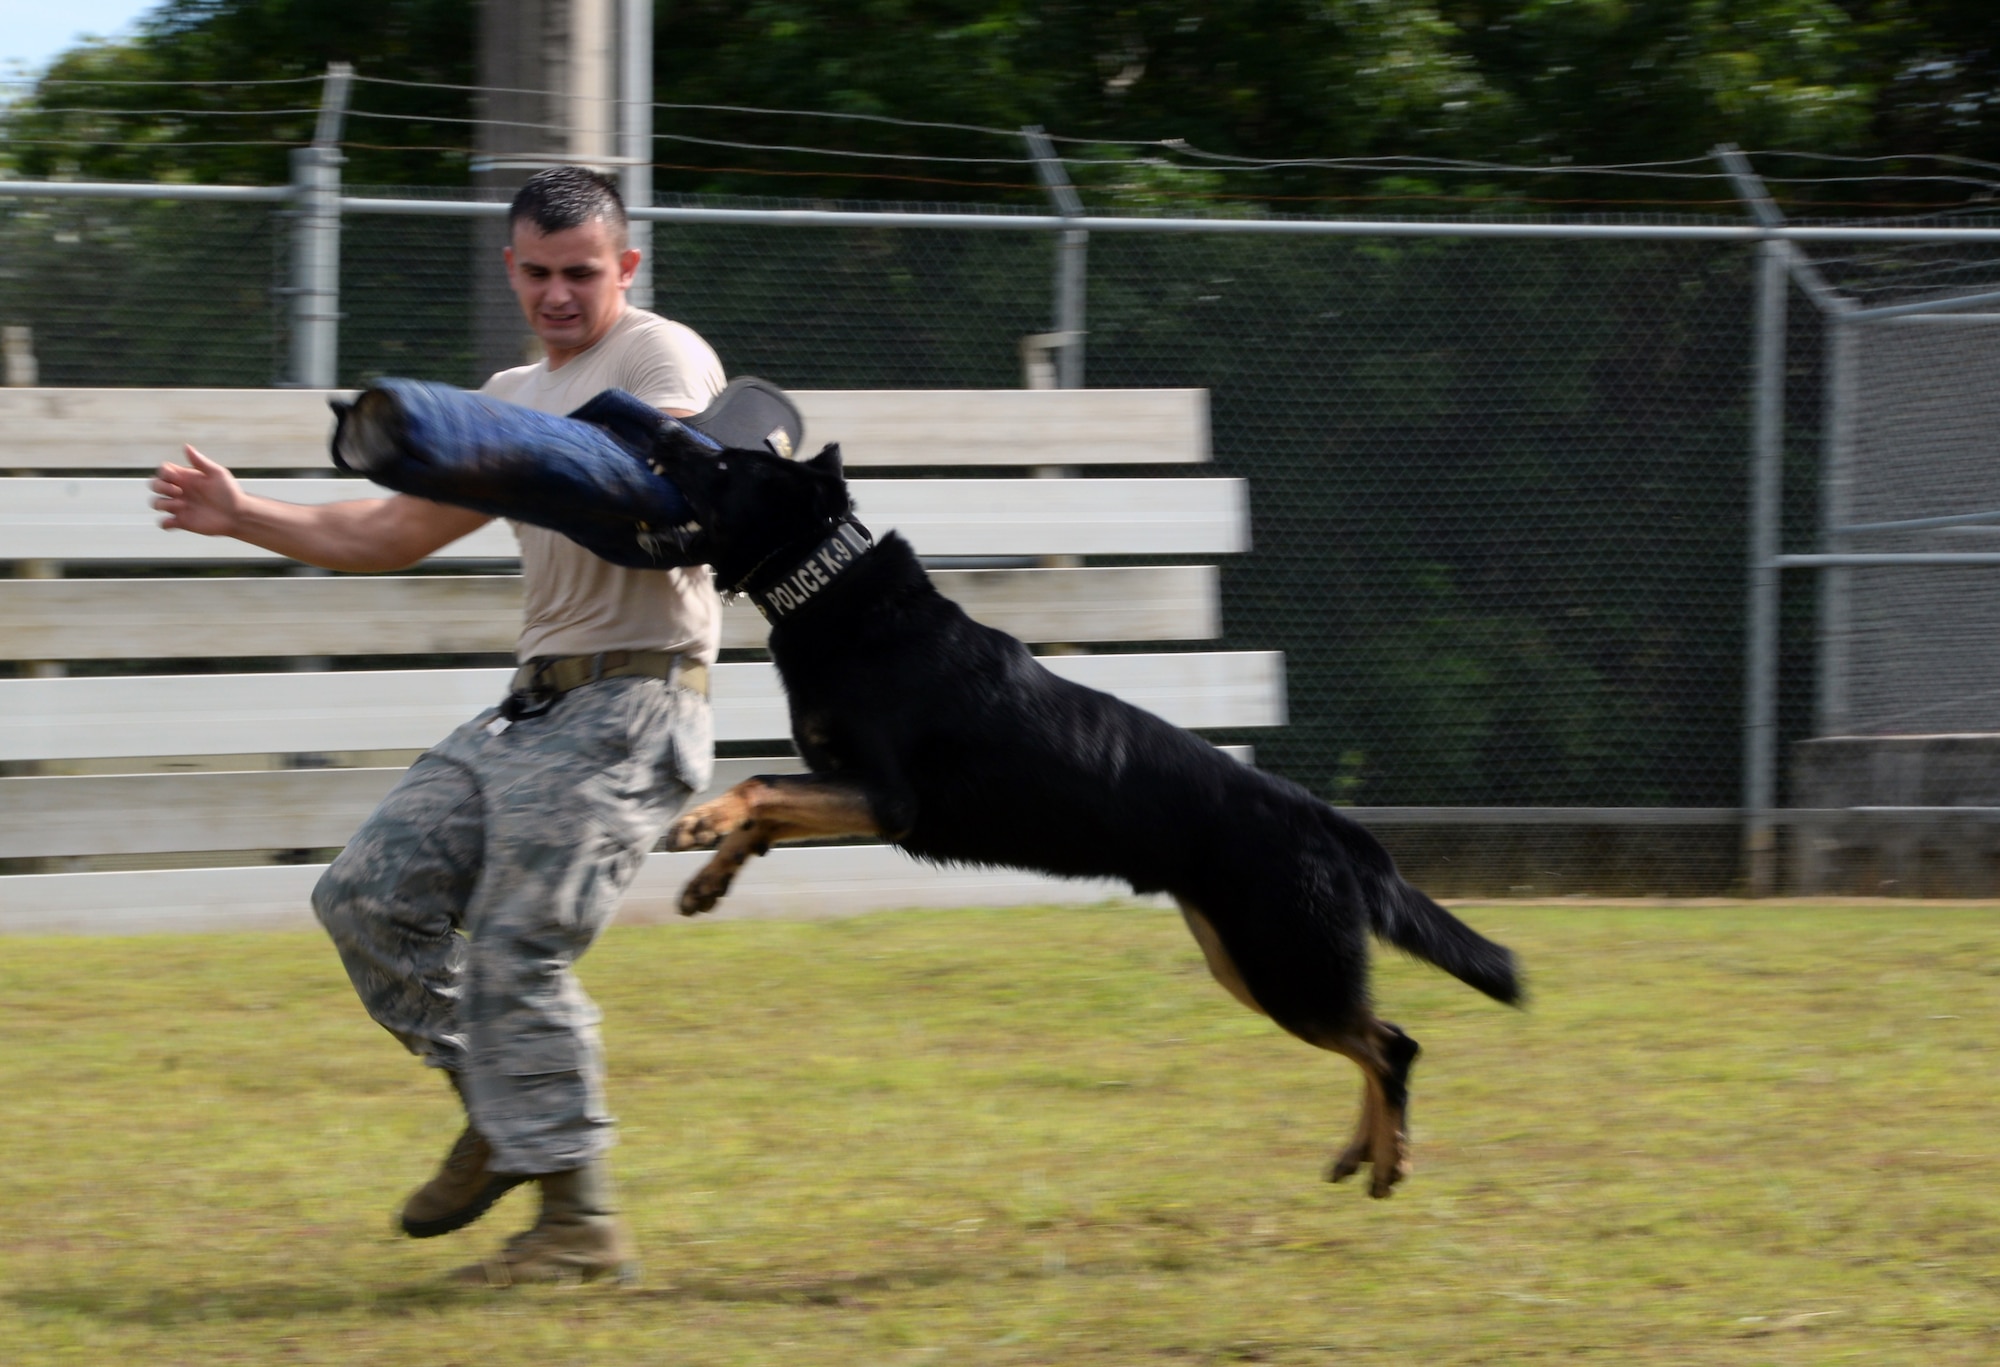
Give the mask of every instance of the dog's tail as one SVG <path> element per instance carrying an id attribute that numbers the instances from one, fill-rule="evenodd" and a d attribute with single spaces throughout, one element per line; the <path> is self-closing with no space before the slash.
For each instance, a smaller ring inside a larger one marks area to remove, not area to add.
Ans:
<path id="1" fill-rule="evenodd" d="M 1526 995 L 1514 954 L 1503 945 L 1487 940 L 1391 870 L 1377 881 L 1376 896 L 1370 899 L 1374 933 L 1400 949 L 1439 968 L 1472 987 L 1504 1003 L 1519 1006 Z"/>

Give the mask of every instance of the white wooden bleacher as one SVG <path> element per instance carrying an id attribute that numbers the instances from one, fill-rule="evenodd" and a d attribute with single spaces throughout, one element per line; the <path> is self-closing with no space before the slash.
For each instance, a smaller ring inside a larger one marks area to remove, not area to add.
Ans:
<path id="1" fill-rule="evenodd" d="M 501 695 L 519 611 L 512 536 L 497 524 L 453 545 L 415 572 L 380 576 L 282 574 L 284 560 L 233 542 L 158 529 L 145 474 L 187 440 L 240 471 L 253 490 L 300 501 L 379 494 L 328 467 L 326 395 L 305 391 L 1 390 L 0 559 L 24 567 L 60 562 L 66 577 L 0 578 L 0 660 L 58 662 L 83 674 L 110 662 L 145 661 L 148 673 L 0 679 L 0 829 L 0 859 L 57 864 L 204 864 L 0 875 L 0 930 L 62 932 L 307 924 L 306 896 L 320 866 L 273 863 L 271 852 L 337 847 L 395 779 L 407 757 Z M 1220 635 L 1219 576 L 1207 559 L 1248 549 L 1248 497 L 1242 481 L 1195 476 L 1029 479 L 1020 468 L 1193 465 L 1208 459 L 1206 397 L 1202 391 L 1019 391 L 800 391 L 810 442 L 841 441 L 862 519 L 878 532 L 900 529 L 926 557 L 1168 557 L 1196 563 L 937 570 L 938 585 L 980 618 L 1036 644 L 1187 643 Z M 723 910 L 732 916 L 1096 898 L 1119 890 L 998 871 L 935 871 L 882 846 L 778 850 L 748 870 Z M 1284 723 L 1283 660 L 1274 653 L 1182 650 L 1048 656 L 1049 667 L 1195 728 L 1268 727 Z M 782 692 L 768 663 L 725 662 L 714 675 L 717 740 L 775 756 L 789 748 Z M 625 906 L 628 919 L 662 918 L 702 855 L 654 854 Z M 343 657 L 482 656 L 452 669 L 346 669 Z M 726 613 L 725 649 L 760 646 L 764 624 L 745 604 Z M 756 756 L 719 762 L 715 788 L 796 762 Z M 867 472 L 899 466 L 977 470 L 969 477 L 869 479 Z M 254 673 L 180 673 L 177 661 L 254 660 Z M 290 754 L 333 767 L 282 767 Z"/>

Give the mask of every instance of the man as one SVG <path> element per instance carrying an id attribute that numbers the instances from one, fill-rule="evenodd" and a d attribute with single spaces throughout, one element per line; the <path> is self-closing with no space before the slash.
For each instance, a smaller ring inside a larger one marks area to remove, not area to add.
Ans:
<path id="1" fill-rule="evenodd" d="M 525 609 L 514 697 L 467 723 L 417 761 L 323 876 L 312 898 L 370 1015 L 431 1066 L 444 1069 L 468 1111 L 468 1124 L 438 1173 L 405 1203 L 401 1225 L 413 1237 L 434 1237 L 472 1222 L 513 1185 L 538 1183 L 542 1203 L 536 1224 L 458 1278 L 495 1285 L 631 1274 L 631 1243 L 613 1205 L 604 1156 L 612 1141 L 595 1009 L 570 968 L 608 921 L 645 855 L 688 797 L 707 783 L 713 750 L 705 677 L 719 643 L 720 605 L 707 570 L 624 570 L 551 531 L 515 523 L 522 550 Z M 491 377 L 482 392 L 549 413 L 568 413 L 605 388 L 621 387 L 675 417 L 699 412 L 725 385 L 717 356 L 693 331 L 626 304 L 639 253 L 628 246 L 626 216 L 612 181 L 576 167 L 536 174 L 513 201 L 506 262 L 510 283 L 547 358 Z M 187 447 L 188 466 L 161 465 L 152 486 L 166 527 L 237 538 L 329 570 L 376 571 L 406 568 L 490 520 L 483 515 L 405 495 L 305 506 L 245 495 L 226 469 Z"/>

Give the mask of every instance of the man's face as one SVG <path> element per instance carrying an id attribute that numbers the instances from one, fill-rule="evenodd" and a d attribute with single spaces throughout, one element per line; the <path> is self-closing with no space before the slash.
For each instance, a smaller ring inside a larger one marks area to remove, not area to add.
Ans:
<path id="1" fill-rule="evenodd" d="M 553 368 L 598 342 L 618 319 L 639 261 L 639 251 L 622 248 L 615 230 L 601 219 L 592 219 L 579 226 L 545 234 L 526 219 L 515 222 L 506 258 L 510 284 L 522 305 L 528 324 L 547 349 Z"/>

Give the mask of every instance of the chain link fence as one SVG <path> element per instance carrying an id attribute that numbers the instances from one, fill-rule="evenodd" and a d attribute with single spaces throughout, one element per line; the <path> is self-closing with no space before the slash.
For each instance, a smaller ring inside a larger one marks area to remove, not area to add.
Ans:
<path id="1" fill-rule="evenodd" d="M 0 321 L 32 329 L 42 384 L 73 386 L 262 387 L 282 378 L 288 238 L 284 213 L 264 204 L 222 204 L 126 200 L 0 198 Z"/>
<path id="2" fill-rule="evenodd" d="M 1834 435 L 1824 454 L 1833 481 L 1822 521 L 1828 551 L 1861 556 L 1918 556 L 1946 563 L 1860 564 L 1823 571 L 1815 730 L 1821 734 L 1874 735 L 2000 732 L 2000 596 L 1992 592 L 1994 566 L 1973 559 L 2000 550 L 2000 464 L 1994 448 L 2000 389 L 2000 251 L 1974 243 L 1887 246 L 1816 254 L 1812 265 L 1850 307 L 1819 327 L 1826 365 L 1838 371 L 1828 414 Z"/>
<path id="3" fill-rule="evenodd" d="M 1093 234 L 1088 247 L 1088 384 L 1101 387 L 1192 386 L 1211 391 L 1216 471 L 1250 481 L 1255 549 L 1223 566 L 1225 645 L 1286 652 L 1291 723 L 1280 731 L 1219 738 L 1255 744 L 1259 763 L 1334 801 L 1376 809 L 1480 808 L 1456 821 L 1388 812 L 1377 823 L 1401 858 L 1441 891 L 1723 892 L 1737 880 L 1745 676 L 1745 578 L 1754 250 L 1747 242 L 1242 236 L 1197 232 Z M 653 232 L 657 308 L 707 335 L 731 369 L 801 388 L 1011 387 L 1022 382 L 1018 339 L 1050 328 L 1054 233 L 993 229 L 659 223 Z M 0 199 L 0 323 L 32 325 L 44 385 L 258 386 L 281 380 L 286 353 L 284 206 Z M 473 291 L 476 220 L 356 212 L 342 220 L 340 383 L 391 373 L 477 384 Z M 1811 544 L 1819 420 L 1814 316 L 1795 310 L 1789 395 L 1787 532 Z M 1808 734 L 1814 673 L 1811 586 L 1787 578 L 1780 720 L 1786 738 Z M 1611 809 L 1702 809 L 1684 822 L 1622 824 Z M 1547 808 L 1602 808 L 1604 819 L 1526 817 Z"/>

